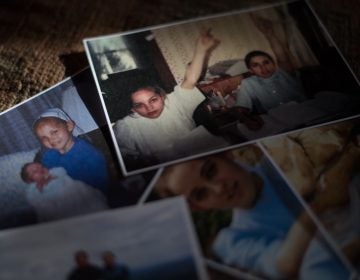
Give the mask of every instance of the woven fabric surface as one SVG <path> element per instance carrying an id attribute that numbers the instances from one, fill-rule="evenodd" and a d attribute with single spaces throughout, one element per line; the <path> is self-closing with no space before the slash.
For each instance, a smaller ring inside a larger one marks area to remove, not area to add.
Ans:
<path id="1" fill-rule="evenodd" d="M 181 20 L 265 4 L 279 2 L 271 0 L 224 0 L 220 1 L 206 0 L 175 0 L 171 1 L 161 0 L 146 1 L 142 0 L 129 0 L 125 1 L 111 0 L 94 0 L 90 1 L 72 0 L 59 0 L 55 1 L 41 0 L 6 0 L 0 2 L 0 112 L 5 110 L 62 80 L 66 77 L 75 73 L 87 66 L 87 62 L 81 39 L 107 34 L 126 31 Z M 357 76 L 360 77 L 360 53 L 358 49 L 360 20 L 356 13 L 360 8 L 360 0 L 340 1 L 312 0 L 312 4 Z"/>

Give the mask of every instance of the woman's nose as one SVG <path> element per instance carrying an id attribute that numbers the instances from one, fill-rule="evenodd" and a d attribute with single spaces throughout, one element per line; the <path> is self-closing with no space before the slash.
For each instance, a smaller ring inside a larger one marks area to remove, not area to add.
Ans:
<path id="1" fill-rule="evenodd" d="M 149 109 L 152 110 L 153 110 L 154 107 L 152 103 L 151 102 L 148 106 Z"/>
<path id="2" fill-rule="evenodd" d="M 147 104 L 146 103 L 145 108 L 147 112 L 152 111 L 153 106 L 151 105 L 153 104 Z"/>

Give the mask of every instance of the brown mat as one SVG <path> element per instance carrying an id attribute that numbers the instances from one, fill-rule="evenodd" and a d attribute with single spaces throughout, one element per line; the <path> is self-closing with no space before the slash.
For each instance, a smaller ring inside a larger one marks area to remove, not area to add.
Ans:
<path id="1" fill-rule="evenodd" d="M 178 0 L 173 1 L 161 0 L 128 0 L 124 1 L 112 0 L 95 0 L 89 1 L 59 0 L 55 1 L 41 0 L 16 0 L 12 1 L 3 1 L 0 5 L 0 112 L 28 98 L 60 81 L 66 76 L 73 74 L 82 69 L 87 64 L 82 43 L 83 38 L 123 31 L 211 14 L 249 7 L 254 5 L 279 2 L 271 0 L 245 0 L 241 1 L 227 0 L 194 0 L 190 1 Z M 360 76 L 360 53 L 358 49 L 360 20 L 356 13 L 360 8 L 360 0 L 340 1 L 313 0 L 313 4 L 325 24 L 357 75 Z"/>

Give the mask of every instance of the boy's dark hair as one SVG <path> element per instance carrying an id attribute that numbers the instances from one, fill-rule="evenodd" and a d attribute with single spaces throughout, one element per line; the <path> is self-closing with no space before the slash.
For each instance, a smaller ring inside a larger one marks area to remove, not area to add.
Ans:
<path id="1" fill-rule="evenodd" d="M 111 251 L 105 251 L 102 253 L 102 257 L 109 256 L 110 256 L 115 258 L 115 254 Z"/>
<path id="2" fill-rule="evenodd" d="M 30 183 L 29 177 L 27 172 L 26 170 L 29 165 L 33 163 L 34 162 L 27 162 L 29 163 L 25 163 L 22 167 L 20 173 L 21 179 L 26 183 Z"/>
<path id="3" fill-rule="evenodd" d="M 275 62 L 272 56 L 266 52 L 259 50 L 255 50 L 250 52 L 245 56 L 244 60 L 247 68 L 249 69 L 250 67 L 250 62 L 252 58 L 258 56 L 262 56 L 266 57 L 271 60 L 271 61 L 275 63 Z"/>
<path id="4" fill-rule="evenodd" d="M 75 252 L 74 255 L 75 258 L 81 257 L 85 257 L 88 258 L 88 253 L 84 250 L 79 250 Z"/>

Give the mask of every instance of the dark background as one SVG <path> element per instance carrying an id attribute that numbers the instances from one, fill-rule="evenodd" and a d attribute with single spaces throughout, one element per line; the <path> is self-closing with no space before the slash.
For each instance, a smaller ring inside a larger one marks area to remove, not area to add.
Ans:
<path id="1" fill-rule="evenodd" d="M 143 0 L 94 0 L 90 1 L 76 0 L 59 0 L 55 1 L 43 0 L 3 0 L 0 4 L 0 112 L 26 99 L 88 66 L 81 39 L 102 35 L 136 29 L 181 20 L 269 3 L 279 2 L 272 0 L 191 0 L 176 0 L 172 1 L 160 0 L 147 1 Z M 322 0 L 311 0 L 310 2 L 358 77 L 360 77 L 360 55 L 358 44 L 360 37 L 360 19 L 357 14 L 360 7 L 360 0 L 336 0 L 332 1 Z"/>

